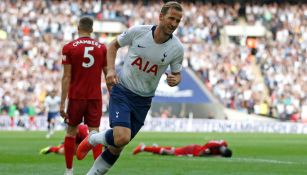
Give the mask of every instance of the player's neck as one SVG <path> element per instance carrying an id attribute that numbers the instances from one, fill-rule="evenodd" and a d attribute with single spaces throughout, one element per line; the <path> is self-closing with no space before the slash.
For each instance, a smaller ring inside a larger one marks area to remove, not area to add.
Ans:
<path id="1" fill-rule="evenodd" d="M 82 37 L 90 37 L 92 35 L 90 33 L 80 32 L 79 31 L 79 35 L 80 39 Z"/>
<path id="2" fill-rule="evenodd" d="M 166 33 L 163 33 L 159 26 L 160 25 L 158 25 L 154 32 L 154 41 L 159 44 L 161 44 L 167 41 L 170 37 L 171 36 L 164 34 Z"/>

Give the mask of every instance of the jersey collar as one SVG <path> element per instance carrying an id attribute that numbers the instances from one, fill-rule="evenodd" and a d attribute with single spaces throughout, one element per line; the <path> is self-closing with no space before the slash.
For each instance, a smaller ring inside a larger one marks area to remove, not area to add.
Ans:
<path id="1" fill-rule="evenodd" d="M 78 37 L 81 38 L 92 38 L 88 36 L 81 36 L 83 37 Z"/>

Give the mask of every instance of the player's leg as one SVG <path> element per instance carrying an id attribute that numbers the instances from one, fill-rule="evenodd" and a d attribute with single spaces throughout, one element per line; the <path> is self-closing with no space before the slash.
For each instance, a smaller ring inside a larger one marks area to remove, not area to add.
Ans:
<path id="1" fill-rule="evenodd" d="M 90 137 L 89 141 L 92 145 L 101 144 L 106 145 L 104 146 L 110 145 L 116 147 L 121 147 L 129 143 L 129 142 L 131 138 L 130 119 L 130 108 L 128 104 L 124 99 L 125 98 L 118 97 L 120 98 L 115 98 L 111 96 L 109 104 L 110 104 L 109 108 L 110 110 L 109 114 L 109 118 L 111 129 L 108 129 L 99 133 L 92 134 Z M 115 88 L 114 86 L 113 89 Z"/>
<path id="2" fill-rule="evenodd" d="M 175 147 L 165 146 L 166 147 L 162 146 L 163 147 L 157 146 L 146 146 L 142 144 L 138 145 L 134 150 L 133 153 L 134 155 L 139 153 L 140 152 L 150 152 L 155 154 L 166 155 L 171 155 L 173 154 L 175 149 L 173 148 Z"/>
<path id="3" fill-rule="evenodd" d="M 50 148 L 50 151 L 55 153 L 58 154 L 63 154 L 63 156 L 65 152 L 64 148 L 64 144 L 59 144 L 61 145 L 55 146 Z"/>
<path id="4" fill-rule="evenodd" d="M 126 95 L 115 86 L 114 86 L 110 93 L 109 110 L 110 110 L 109 114 L 109 118 L 111 129 L 104 130 L 98 133 L 93 133 L 95 132 L 90 133 L 88 137 L 82 141 L 78 147 L 77 152 L 77 158 L 82 160 L 90 149 L 98 144 L 102 144 L 106 146 L 110 145 L 116 147 L 120 147 L 124 145 L 130 141 L 131 136 L 130 125 L 130 111 Z"/>
<path id="5" fill-rule="evenodd" d="M 98 156 L 102 153 L 103 147 L 103 145 L 102 144 L 90 145 L 89 143 L 88 147 L 90 147 L 87 149 L 91 149 L 93 153 L 93 157 L 95 161 L 96 160 Z M 97 127 L 89 127 L 89 130 L 91 134 L 96 133 L 98 133 L 99 128 Z M 81 160 L 87 155 L 85 154 L 83 155 L 81 159 L 80 156 L 79 157 L 77 153 L 77 157 L 80 161 Z M 88 137 L 85 138 L 88 139 Z"/>
<path id="6" fill-rule="evenodd" d="M 68 119 L 66 135 L 64 140 L 64 144 L 66 167 L 66 172 L 72 172 L 73 164 L 73 157 L 75 153 L 76 145 L 77 126 L 82 122 L 82 120 L 86 105 L 86 101 L 84 100 L 75 100 L 69 99 L 69 101 L 67 111 L 69 117 Z"/>
<path id="7" fill-rule="evenodd" d="M 135 155 L 141 152 L 143 152 L 146 147 L 146 145 L 142 143 L 138 145 L 133 151 L 133 155 Z"/>
<path id="8" fill-rule="evenodd" d="M 46 147 L 41 149 L 39 153 L 40 154 L 49 154 L 50 152 L 50 148 L 52 147 L 48 146 Z"/>
<path id="9" fill-rule="evenodd" d="M 110 97 L 109 106 L 110 112 L 109 117 L 111 129 L 102 132 L 97 134 L 92 134 L 89 138 L 89 142 L 93 145 L 100 143 L 100 144 L 109 145 L 107 149 L 103 152 L 101 156 L 96 159 L 94 164 L 87 174 L 89 175 L 93 175 L 97 173 L 102 174 L 106 173 L 114 164 L 119 157 L 119 155 L 124 146 L 130 142 L 131 138 L 131 131 L 130 127 L 131 127 L 130 119 L 131 107 L 129 104 L 131 104 L 128 92 L 123 89 L 119 88 L 118 86 L 114 86 L 110 93 Z M 78 148 L 77 155 L 79 151 L 80 145 Z"/>
<path id="10" fill-rule="evenodd" d="M 100 100 L 87 100 L 88 105 L 86 110 L 86 114 L 84 117 L 84 123 L 87 124 L 88 128 L 90 132 L 88 136 L 87 134 L 85 137 L 79 145 L 77 151 L 76 150 L 76 155 L 78 160 L 82 160 L 87 154 L 91 149 L 93 152 L 94 159 L 95 159 L 100 155 L 102 151 L 102 147 L 103 147 L 101 143 L 97 143 L 93 144 L 89 142 L 89 138 L 94 134 L 97 134 L 99 131 L 100 122 L 102 113 L 102 101 Z"/>
<path id="11" fill-rule="evenodd" d="M 52 112 L 48 112 L 48 120 L 47 118 L 48 124 L 48 132 L 46 136 L 46 138 L 50 138 L 54 133 L 54 128 L 55 118 L 57 114 L 58 113 Z"/>
<path id="12" fill-rule="evenodd" d="M 64 154 L 64 144 L 59 144 L 61 145 L 55 146 L 50 147 L 49 152 L 57 154 Z"/>
<path id="13" fill-rule="evenodd" d="M 42 149 L 41 148 L 40 154 L 47 154 L 51 153 L 60 154 L 64 154 L 64 144 L 61 144 L 57 146 L 49 146 Z"/>
<path id="14" fill-rule="evenodd" d="M 129 143 L 131 136 L 131 132 L 130 128 L 122 126 L 115 126 L 118 125 L 123 125 L 123 121 L 122 123 L 111 123 L 111 127 L 113 127 L 113 128 L 106 131 L 104 135 L 101 136 L 105 138 L 105 145 L 108 145 L 107 149 L 105 149 L 101 155 L 95 160 L 94 164 L 88 172 L 87 175 L 93 175 L 99 172 L 99 174 L 103 174 L 107 172 L 115 163 L 119 157 L 120 153 L 125 145 Z M 111 119 L 112 114 L 110 111 L 110 121 Z M 94 138 L 95 137 L 99 134 L 93 134 Z M 122 117 L 125 118 L 130 118 L 128 113 L 128 117 Z M 129 124 L 128 122 L 127 125 Z"/>
<path id="15" fill-rule="evenodd" d="M 68 123 L 66 135 L 64 141 L 65 159 L 66 163 L 66 167 L 67 171 L 72 170 L 73 161 L 73 157 L 75 152 L 76 143 L 76 139 L 77 127 L 69 124 Z"/>
<path id="16" fill-rule="evenodd" d="M 55 120 L 57 113 L 54 113 L 51 120 L 50 127 L 50 132 L 52 136 L 54 134 L 55 126 Z"/>
<path id="17" fill-rule="evenodd" d="M 108 172 L 108 171 L 115 163 L 118 159 L 121 152 L 124 147 L 118 147 L 108 146 L 103 152 L 95 161 L 93 165 L 89 171 L 88 171 L 87 175 L 94 175 L 98 174 L 102 175 Z"/>
<path id="18" fill-rule="evenodd" d="M 96 99 L 98 100 L 88 100 L 87 113 L 88 114 L 84 116 L 84 119 L 85 125 L 86 123 L 88 127 L 90 132 L 95 131 L 98 133 L 102 114 L 102 100 L 100 99 Z M 98 144 L 94 146 L 93 145 L 92 151 L 94 160 L 96 160 L 96 159 L 102 152 L 103 145 L 102 144 Z"/>
<path id="19" fill-rule="evenodd" d="M 106 140 L 105 144 L 109 145 L 103 152 L 95 161 L 93 165 L 89 171 L 88 171 L 87 175 L 93 175 L 98 173 L 99 171 L 99 174 L 103 174 L 107 172 L 115 163 L 119 157 L 120 153 L 122 150 L 124 146 L 119 146 L 119 144 L 125 144 L 125 142 L 116 142 L 115 143 L 114 138 L 122 137 L 120 136 L 129 133 L 131 133 L 130 129 L 125 127 L 119 126 L 114 126 L 112 130 L 108 130 L 105 135 Z"/>
<path id="20" fill-rule="evenodd" d="M 151 105 L 151 97 L 135 97 L 135 101 L 131 118 L 131 122 L 132 138 L 134 138 L 144 124 L 147 114 Z M 133 154 L 136 154 L 142 151 L 151 152 L 153 153 L 156 152 L 162 148 L 158 146 L 146 146 L 142 144 L 139 145 L 134 149 Z"/>
<path id="21" fill-rule="evenodd" d="M 156 146 L 146 146 L 143 144 L 138 145 L 133 151 L 134 156 L 135 155 L 141 152 L 149 152 L 157 154 L 159 154 L 161 149 L 162 149 L 162 147 Z"/>
<path id="22" fill-rule="evenodd" d="M 120 153 L 122 149 L 120 148 L 116 148 L 111 146 L 107 146 L 109 147 L 105 150 L 104 151 L 101 156 L 98 157 L 95 161 L 93 165 L 86 175 L 97 175 L 95 174 L 103 175 L 109 171 L 109 170 L 114 164 L 118 158 Z"/>
<path id="23" fill-rule="evenodd" d="M 139 97 L 137 100 L 140 102 L 136 104 L 139 106 L 133 108 L 134 109 L 133 114 L 131 118 L 132 122 L 132 128 L 131 126 L 132 132 L 132 139 L 141 128 L 144 124 L 145 119 L 151 104 L 151 98 L 149 97 L 145 98 L 143 97 Z M 162 148 L 164 147 L 154 146 L 147 146 L 140 144 L 142 145 L 137 146 L 133 152 L 133 154 L 136 154 L 142 151 L 149 152 L 157 154 L 160 154 Z"/>
<path id="24" fill-rule="evenodd" d="M 48 112 L 47 116 L 48 114 L 47 119 L 47 131 L 46 138 L 50 138 L 51 134 L 50 135 L 51 129 L 51 123 L 50 112 Z"/>

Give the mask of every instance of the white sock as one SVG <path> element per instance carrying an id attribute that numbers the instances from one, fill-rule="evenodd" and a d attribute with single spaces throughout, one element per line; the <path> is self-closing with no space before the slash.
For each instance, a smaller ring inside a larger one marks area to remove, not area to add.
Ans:
<path id="1" fill-rule="evenodd" d="M 89 171 L 88 171 L 86 175 L 103 175 L 108 172 L 108 171 L 112 166 L 113 165 L 109 165 L 107 162 L 106 163 L 100 155 L 95 161 L 93 165 Z"/>
<path id="2" fill-rule="evenodd" d="M 145 144 L 142 144 L 141 149 L 141 151 L 145 151 L 144 150 L 146 146 Z"/>
<path id="3" fill-rule="evenodd" d="M 107 143 L 105 135 L 108 130 L 105 130 L 98 133 L 95 133 L 91 135 L 90 135 L 89 139 L 89 143 L 94 146 L 98 145 L 96 144 L 101 144 L 105 146 L 108 146 L 108 143 Z"/>
<path id="4" fill-rule="evenodd" d="M 66 170 L 64 174 L 65 175 L 72 175 L 73 173 L 73 168 L 70 169 L 66 168 Z"/>

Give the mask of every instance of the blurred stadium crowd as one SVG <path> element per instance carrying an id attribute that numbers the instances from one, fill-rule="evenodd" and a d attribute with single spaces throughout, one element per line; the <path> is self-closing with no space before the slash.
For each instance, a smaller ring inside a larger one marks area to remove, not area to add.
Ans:
<path id="1" fill-rule="evenodd" d="M 229 4 L 220 3 L 216 4 L 196 2 L 192 3 L 183 2 L 184 12 L 184 17 L 176 33 L 184 43 L 185 49 L 185 55 L 184 66 L 192 68 L 211 91 L 225 106 L 238 110 L 279 118 L 283 120 L 297 120 L 302 116 L 307 116 L 307 5 L 299 4 L 290 5 L 286 3 L 279 4 L 275 3 L 256 5 L 246 4 L 245 9 L 237 3 Z M 123 22 L 127 27 L 140 24 L 153 24 L 157 23 L 160 5 L 157 1 L 143 3 L 143 1 L 83 1 L 67 1 L 5 0 L 0 2 L 0 45 L 1 49 L 0 60 L 0 100 L 1 114 L 12 117 L 26 115 L 31 116 L 42 115 L 46 112 L 44 104 L 45 98 L 51 90 L 57 90 L 60 95 L 61 71 L 61 50 L 63 45 L 76 37 L 76 25 L 81 15 L 89 15 L 99 20 L 115 20 Z M 221 30 L 224 26 L 233 24 L 248 25 L 263 25 L 267 30 L 267 34 L 261 38 L 257 38 L 257 44 L 252 47 L 242 43 L 235 38 L 226 44 L 221 42 Z M 120 61 L 125 53 L 125 49 L 119 53 Z M 107 94 L 103 97 L 107 100 Z"/>

